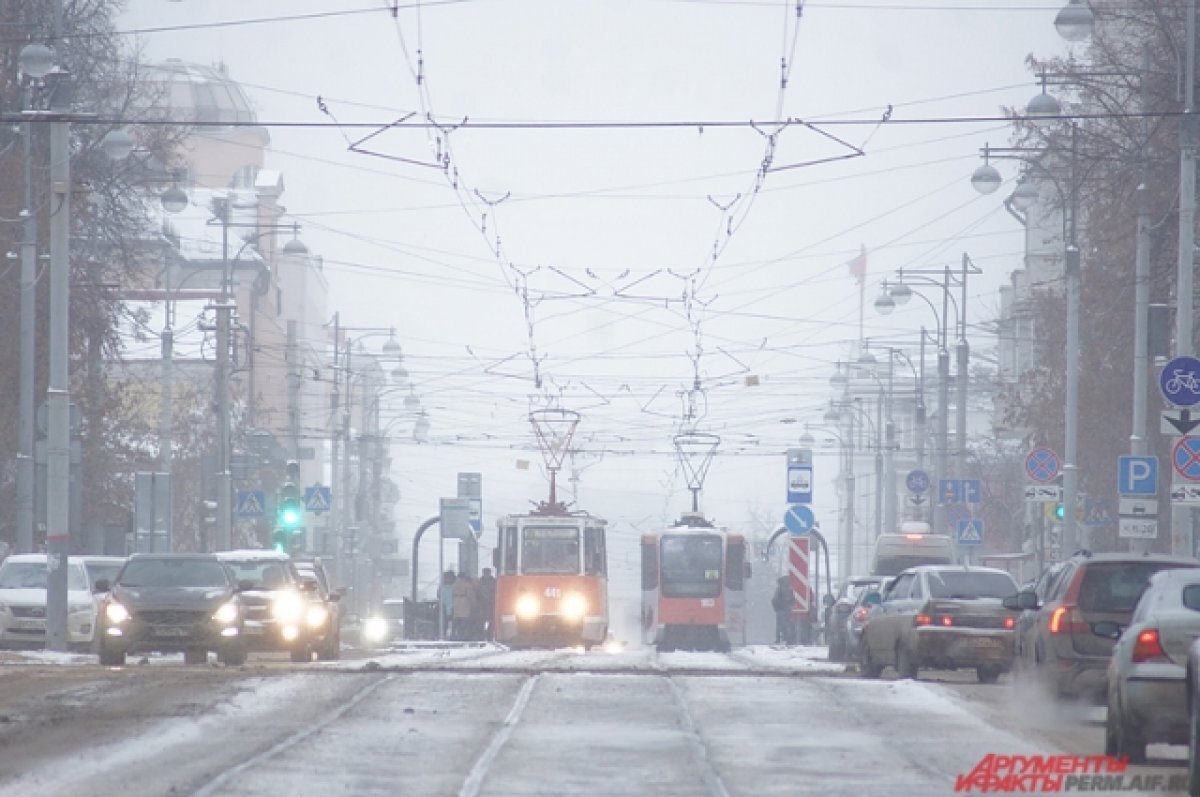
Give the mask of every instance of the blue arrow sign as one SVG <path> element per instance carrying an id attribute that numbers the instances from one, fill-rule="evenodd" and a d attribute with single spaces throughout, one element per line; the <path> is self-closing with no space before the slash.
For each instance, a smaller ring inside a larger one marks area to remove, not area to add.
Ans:
<path id="1" fill-rule="evenodd" d="M 962 503 L 973 504 L 982 504 L 982 489 L 981 480 L 977 479 L 965 479 L 961 481 L 960 495 Z"/>
<path id="2" fill-rule="evenodd" d="M 1160 373 L 1159 385 L 1163 396 L 1169 402 L 1177 406 L 1190 407 L 1200 403 L 1200 360 L 1190 356 L 1180 356 L 1169 361 Z"/>
<path id="3" fill-rule="evenodd" d="M 784 515 L 784 525 L 793 536 L 804 536 L 809 534 L 815 524 L 815 517 L 813 511 L 807 505 L 799 504 L 789 508 Z"/>
<path id="4" fill-rule="evenodd" d="M 938 497 L 941 503 L 946 504 L 954 504 L 961 503 L 961 481 L 952 479 L 940 479 L 938 485 Z"/>

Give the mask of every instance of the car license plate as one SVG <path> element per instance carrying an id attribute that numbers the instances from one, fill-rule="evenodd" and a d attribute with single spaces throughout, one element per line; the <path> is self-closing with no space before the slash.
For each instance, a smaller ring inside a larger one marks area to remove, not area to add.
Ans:
<path id="1" fill-rule="evenodd" d="M 165 637 L 184 637 L 190 635 L 190 629 L 186 627 L 164 626 L 160 626 L 155 628 L 154 632 L 156 636 Z"/>
<path id="2" fill-rule="evenodd" d="M 45 621 L 40 619 L 19 619 L 15 621 L 15 627 L 23 629 L 43 630 L 45 626 Z"/>
<path id="3" fill-rule="evenodd" d="M 993 638 L 985 637 L 973 637 L 968 640 L 968 646 L 976 648 L 997 649 L 1003 646 L 1001 641 Z"/>

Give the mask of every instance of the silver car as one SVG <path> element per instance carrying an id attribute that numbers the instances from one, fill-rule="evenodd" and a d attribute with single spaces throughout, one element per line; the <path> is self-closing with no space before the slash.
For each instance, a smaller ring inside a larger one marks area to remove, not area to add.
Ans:
<path id="1" fill-rule="evenodd" d="M 1189 741 L 1188 699 L 1186 677 L 1190 650 L 1200 635 L 1200 568 L 1161 570 L 1152 575 L 1135 608 L 1128 627 L 1122 630 L 1115 622 L 1103 621 L 1093 624 L 1093 634 L 1117 639 L 1108 667 L 1107 706 L 1105 754 L 1116 757 L 1128 756 L 1129 763 L 1145 762 L 1147 743 L 1183 744 Z"/>

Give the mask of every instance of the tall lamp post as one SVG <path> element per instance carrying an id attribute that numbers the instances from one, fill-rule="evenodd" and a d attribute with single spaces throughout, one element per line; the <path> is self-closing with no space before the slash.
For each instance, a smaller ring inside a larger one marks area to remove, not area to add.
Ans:
<path id="1" fill-rule="evenodd" d="M 966 310 L 968 277 L 981 272 L 964 252 L 958 271 L 946 266 L 939 269 L 901 269 L 894 283 L 885 283 L 881 294 L 875 301 L 876 311 L 884 315 L 892 314 L 897 305 L 904 305 L 915 295 L 921 298 L 933 313 L 937 324 L 938 362 L 938 409 L 934 485 L 951 475 L 946 460 L 949 450 L 949 411 L 950 361 L 949 342 L 951 317 L 949 308 L 954 307 L 957 365 L 955 475 L 960 478 L 965 471 L 967 392 L 969 365 L 969 346 L 966 335 Z M 931 506 L 932 519 L 931 527 L 940 534 L 944 526 L 943 496 L 937 495 Z M 942 293 L 941 313 L 920 290 L 925 287 L 938 288 Z M 960 299 L 953 296 L 954 289 L 960 290 Z"/>

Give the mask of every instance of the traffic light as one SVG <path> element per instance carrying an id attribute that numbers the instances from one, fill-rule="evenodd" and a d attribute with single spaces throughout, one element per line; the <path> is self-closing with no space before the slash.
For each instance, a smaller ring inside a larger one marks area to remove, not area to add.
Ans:
<path id="1" fill-rule="evenodd" d="M 303 508 L 298 497 L 282 496 L 277 511 L 277 528 L 290 534 L 299 531 L 303 524 Z"/>
<path id="2" fill-rule="evenodd" d="M 1061 520 L 1065 519 L 1065 509 L 1064 504 L 1060 502 L 1055 505 L 1054 510 L 1054 515 L 1056 519 Z"/>

